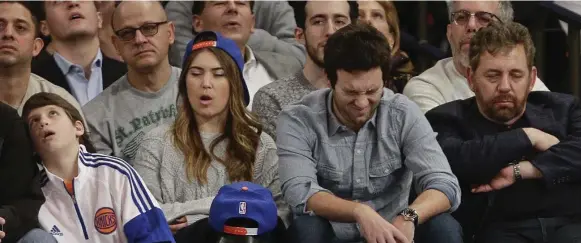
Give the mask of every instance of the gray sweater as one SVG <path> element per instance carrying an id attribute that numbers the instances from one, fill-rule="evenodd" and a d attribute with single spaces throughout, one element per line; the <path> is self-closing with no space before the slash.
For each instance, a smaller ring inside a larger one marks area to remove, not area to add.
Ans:
<path id="1" fill-rule="evenodd" d="M 254 97 L 252 108 L 259 118 L 263 126 L 263 131 L 269 134 L 272 138 L 276 140 L 276 124 L 278 115 L 286 106 L 300 101 L 303 97 L 316 89 L 306 78 L 303 73 L 303 69 L 292 75 L 292 76 L 278 80 L 260 88 Z"/>
<path id="2" fill-rule="evenodd" d="M 207 184 L 201 185 L 194 179 L 190 182 L 187 177 L 183 153 L 174 145 L 170 130 L 171 123 L 165 123 L 146 134 L 141 143 L 134 161 L 134 167 L 142 178 L 153 195 L 159 202 L 168 222 L 184 216 L 188 219 L 188 225 L 208 216 L 212 200 L 222 186 L 231 183 L 228 177 L 225 166 L 220 162 L 213 160 L 207 172 Z M 253 182 L 271 190 L 279 211 L 279 216 L 286 220 L 290 210 L 282 198 L 281 189 L 278 174 L 278 158 L 276 152 L 276 146 L 272 138 L 265 133 L 262 132 L 254 166 Z M 220 135 L 202 133 L 202 139 L 208 151 L 212 141 Z M 218 144 L 215 149 L 215 154 L 220 157 L 225 155 L 227 144 L 226 140 Z"/>

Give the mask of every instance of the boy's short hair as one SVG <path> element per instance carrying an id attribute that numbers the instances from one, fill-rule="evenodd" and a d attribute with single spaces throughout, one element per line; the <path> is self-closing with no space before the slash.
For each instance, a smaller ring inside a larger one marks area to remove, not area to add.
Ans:
<path id="1" fill-rule="evenodd" d="M 45 92 L 41 92 L 31 96 L 25 103 L 23 108 L 22 115 L 23 119 L 26 121 L 31 111 L 35 109 L 47 106 L 52 105 L 62 108 L 65 112 L 73 124 L 75 121 L 80 121 L 84 127 L 85 122 L 79 110 L 78 110 L 71 104 L 59 95 L 52 93 Z M 96 151 L 94 147 L 90 142 L 86 128 L 85 127 L 85 132 L 79 139 L 79 143 L 85 146 L 88 152 L 94 153 Z"/>

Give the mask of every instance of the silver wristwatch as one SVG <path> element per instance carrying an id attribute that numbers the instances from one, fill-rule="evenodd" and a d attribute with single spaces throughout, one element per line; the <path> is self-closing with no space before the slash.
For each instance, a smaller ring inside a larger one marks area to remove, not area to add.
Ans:
<path id="1" fill-rule="evenodd" d="M 419 217 L 416 210 L 415 210 L 411 208 L 405 208 L 400 214 L 402 217 L 403 215 L 404 220 L 413 222 L 415 227 L 417 227 L 419 223 Z"/>

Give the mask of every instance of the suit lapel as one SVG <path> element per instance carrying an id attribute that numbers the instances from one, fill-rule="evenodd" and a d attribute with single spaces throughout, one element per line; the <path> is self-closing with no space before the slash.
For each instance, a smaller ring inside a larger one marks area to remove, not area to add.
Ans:
<path id="1" fill-rule="evenodd" d="M 58 66 L 55 60 L 53 55 L 46 53 L 46 55 L 42 56 L 39 61 L 39 65 L 41 70 L 37 74 L 52 83 L 63 88 L 70 93 L 71 89 L 64 74 L 63 74 L 61 70 Z"/>
<path id="2" fill-rule="evenodd" d="M 254 55 L 256 59 L 260 64 L 264 66 L 271 77 L 275 80 L 281 79 L 280 75 L 285 73 L 282 67 L 286 66 L 284 62 L 276 57 L 275 55 L 271 55 L 270 53 L 266 52 L 264 52 L 254 51 Z M 274 65 L 277 64 L 279 65 Z"/>
<path id="3" fill-rule="evenodd" d="M 122 76 L 126 74 L 127 72 L 126 64 L 113 59 L 107 57 L 107 56 L 103 55 L 103 64 L 101 69 L 103 82 L 103 90 L 104 90 Z"/>

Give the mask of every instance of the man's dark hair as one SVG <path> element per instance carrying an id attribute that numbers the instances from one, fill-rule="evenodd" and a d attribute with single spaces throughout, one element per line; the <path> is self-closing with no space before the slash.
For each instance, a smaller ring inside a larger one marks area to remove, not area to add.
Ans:
<path id="1" fill-rule="evenodd" d="M 307 16 L 306 11 L 306 5 L 308 1 L 289 1 L 289 6 L 290 4 L 294 11 L 295 20 L 297 27 L 298 27 L 304 30 Z M 349 16 L 352 23 L 355 22 L 358 18 L 358 5 L 357 1 L 347 1 L 349 5 Z"/>
<path id="2" fill-rule="evenodd" d="M 191 10 L 193 15 L 201 15 L 205 7 L 205 5 L 206 1 L 195 1 L 195 3 L 193 5 Z M 250 6 L 251 12 L 253 12 L 254 2 L 255 1 L 248 1 Z"/>
<path id="3" fill-rule="evenodd" d="M 40 20 L 38 16 L 39 8 L 42 2 L 30 1 L 0 1 L 0 3 L 8 3 L 19 4 L 26 8 L 30 13 L 32 17 L 32 21 L 34 26 L 35 36 L 35 37 L 39 37 L 40 35 Z"/>
<path id="4" fill-rule="evenodd" d="M 384 81 L 389 79 L 389 73 L 391 49 L 385 36 L 372 26 L 365 23 L 353 23 L 338 30 L 328 38 L 324 51 L 324 68 L 332 88 L 334 88 L 337 81 L 337 70 L 343 70 L 348 72 L 365 71 L 379 67 L 381 68 Z"/>

